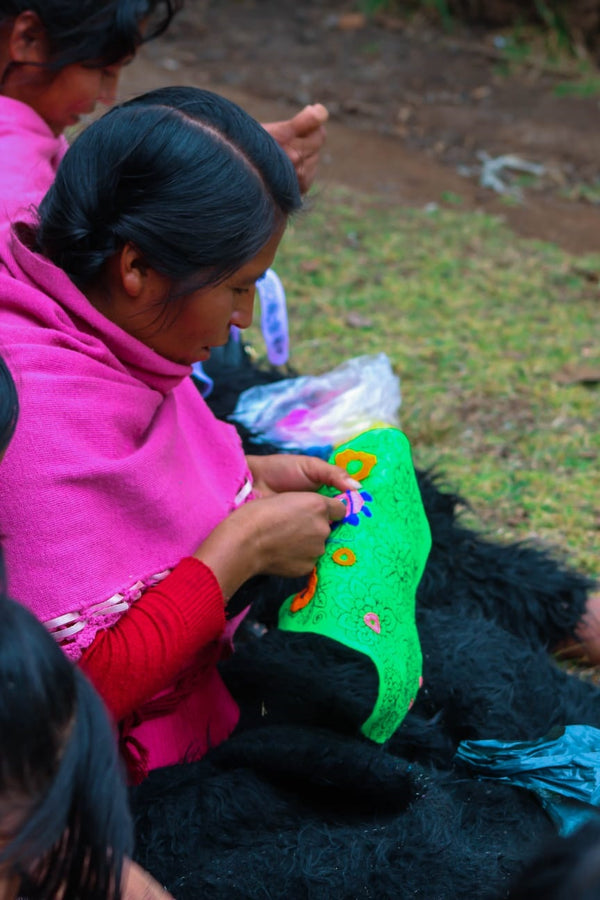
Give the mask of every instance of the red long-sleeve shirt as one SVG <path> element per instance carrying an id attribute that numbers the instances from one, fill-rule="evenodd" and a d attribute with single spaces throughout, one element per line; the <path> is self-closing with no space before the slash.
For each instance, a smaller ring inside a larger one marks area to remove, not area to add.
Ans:
<path id="1" fill-rule="evenodd" d="M 111 628 L 98 632 L 92 644 L 82 655 L 79 664 L 96 688 L 116 721 L 120 721 L 171 684 L 199 650 L 219 638 L 225 628 L 225 601 L 217 579 L 207 566 L 194 558 L 190 557 L 182 560 L 162 582 L 147 591 Z"/>

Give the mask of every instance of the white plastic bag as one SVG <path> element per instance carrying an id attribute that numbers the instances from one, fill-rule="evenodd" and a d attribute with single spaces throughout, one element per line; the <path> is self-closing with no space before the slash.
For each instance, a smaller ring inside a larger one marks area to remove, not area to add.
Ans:
<path id="1" fill-rule="evenodd" d="M 399 426 L 398 414 L 401 398 L 399 377 L 394 374 L 387 354 L 382 353 L 352 358 L 330 371 L 318 376 L 302 376 L 248 389 L 241 394 L 235 409 L 230 418 L 242 424 L 251 431 L 256 441 L 273 443 L 281 449 L 315 453 L 326 456 L 334 446 L 371 427 L 378 425 Z"/>

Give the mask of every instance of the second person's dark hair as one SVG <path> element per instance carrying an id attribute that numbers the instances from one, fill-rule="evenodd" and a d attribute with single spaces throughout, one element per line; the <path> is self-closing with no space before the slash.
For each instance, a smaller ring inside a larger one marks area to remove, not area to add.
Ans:
<path id="1" fill-rule="evenodd" d="M 83 131 L 62 160 L 55 181 L 40 206 L 36 248 L 64 270 L 78 286 L 84 288 L 100 276 L 107 260 L 128 243 L 134 244 L 148 265 L 188 291 L 218 283 L 252 259 L 271 238 L 279 224 L 302 205 L 295 170 L 285 153 L 263 128 L 237 105 L 215 94 L 195 88 L 158 90 L 114 109 Z"/>
<path id="2" fill-rule="evenodd" d="M 115 739 L 100 698 L 78 668 L 72 665 L 44 628 L 27 609 L 1 595 L 0 602 L 0 733 L 3 747 L 0 756 L 0 813 L 3 836 L 0 867 L 21 877 L 21 892 L 31 900 L 61 896 L 65 900 L 118 900 L 123 858 L 132 851 L 132 831 L 125 786 L 121 775 Z"/>
<path id="3" fill-rule="evenodd" d="M 49 56 L 48 68 L 57 70 L 73 63 L 83 63 L 101 66 L 111 65 L 135 53 L 141 43 L 152 39 L 165 31 L 174 15 L 181 8 L 183 0 L 77 0 L 0 0 L 0 23 L 15 18 L 24 11 L 35 12 L 43 25 L 48 42 Z M 146 23 L 146 30 L 142 29 L 142 23 Z"/>

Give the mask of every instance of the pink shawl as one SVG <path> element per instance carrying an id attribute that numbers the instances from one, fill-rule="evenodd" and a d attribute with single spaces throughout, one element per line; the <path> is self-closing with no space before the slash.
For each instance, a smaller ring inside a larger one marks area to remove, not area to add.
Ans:
<path id="1" fill-rule="evenodd" d="M 9 242 L 10 224 L 22 212 L 39 203 L 54 180 L 57 168 L 68 147 L 68 143 L 63 136 L 55 137 L 46 123 L 31 107 L 19 101 L 0 95 L 0 243 L 4 245 Z"/>
<path id="2" fill-rule="evenodd" d="M 0 349 L 15 377 L 21 408 L 16 434 L 4 460 L 0 476 L 0 516 L 11 593 L 54 629 L 66 652 L 75 660 L 92 641 L 98 628 L 110 626 L 146 586 L 154 582 L 197 546 L 236 505 L 236 496 L 250 475 L 235 429 L 214 419 L 189 377 L 190 369 L 166 360 L 110 322 L 94 308 L 63 272 L 15 239 L 6 261 L 8 273 L 0 274 Z"/>

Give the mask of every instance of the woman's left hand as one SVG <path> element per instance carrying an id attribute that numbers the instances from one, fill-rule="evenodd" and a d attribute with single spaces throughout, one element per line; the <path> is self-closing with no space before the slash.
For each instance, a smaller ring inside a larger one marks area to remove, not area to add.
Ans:
<path id="1" fill-rule="evenodd" d="M 321 104 L 317 103 L 306 107 L 290 120 L 264 124 L 263 126 L 280 145 L 292 161 L 296 170 L 301 192 L 305 193 L 310 187 L 315 176 L 320 153 L 325 140 L 325 130 L 324 126 L 328 118 L 327 109 Z"/>
<path id="2" fill-rule="evenodd" d="M 334 487 L 341 493 L 347 490 L 357 490 L 361 485 L 343 469 L 316 457 L 290 454 L 277 454 L 264 456 L 248 456 L 247 461 L 253 477 L 255 496 L 266 497 L 278 493 L 300 491 L 315 491 L 323 485 Z"/>

